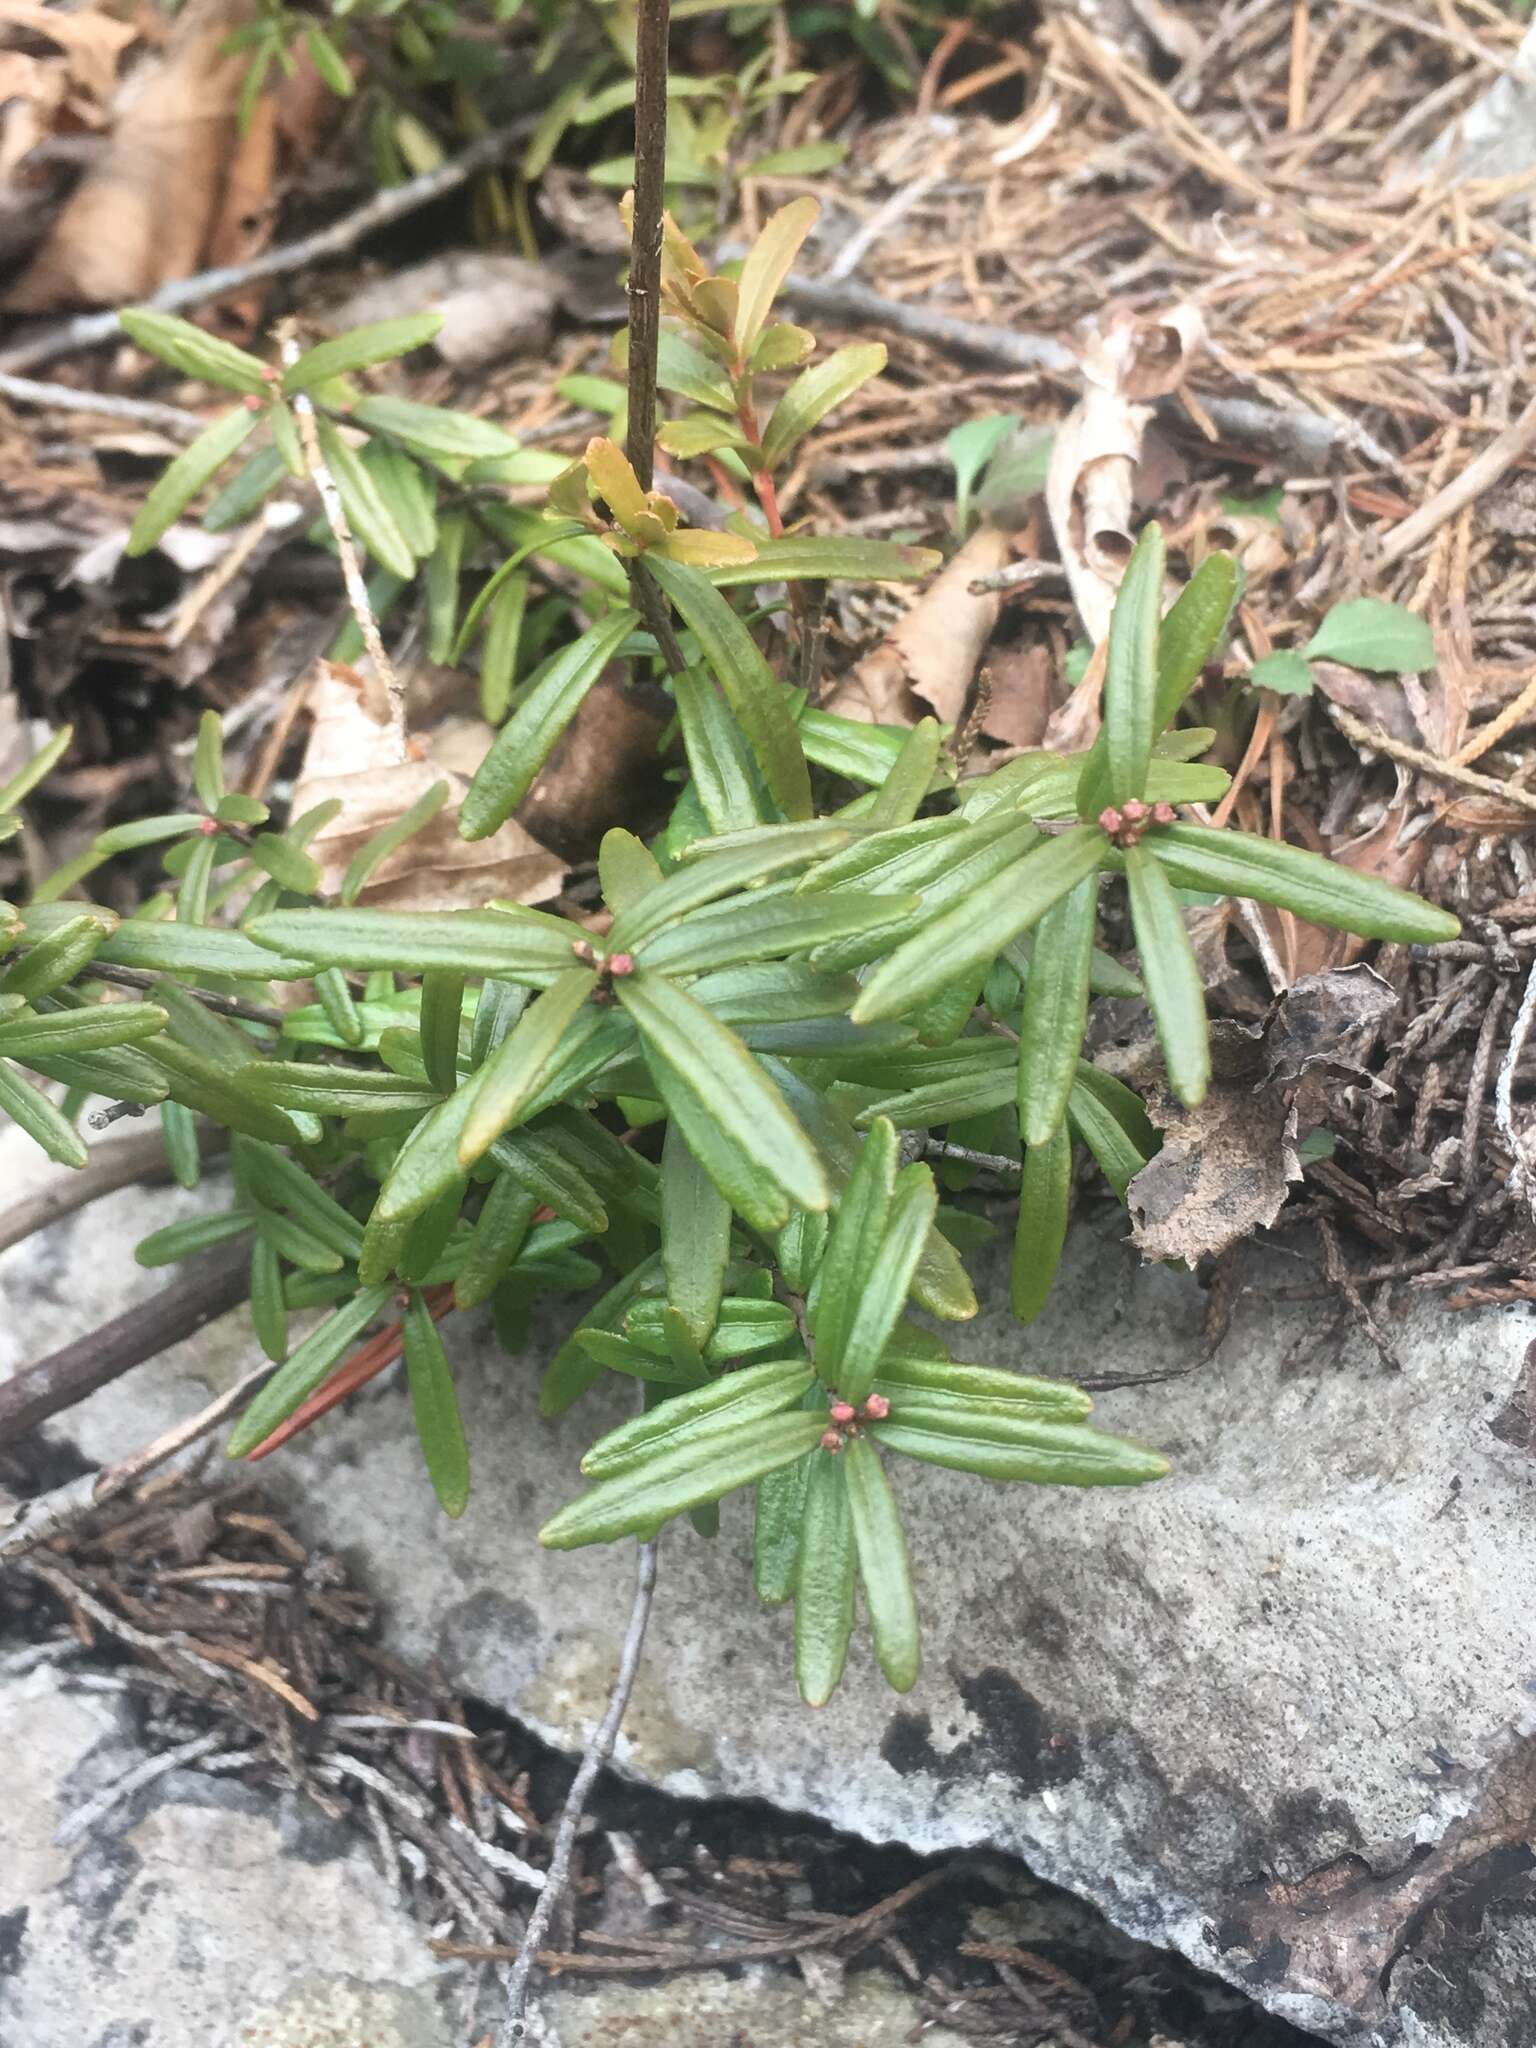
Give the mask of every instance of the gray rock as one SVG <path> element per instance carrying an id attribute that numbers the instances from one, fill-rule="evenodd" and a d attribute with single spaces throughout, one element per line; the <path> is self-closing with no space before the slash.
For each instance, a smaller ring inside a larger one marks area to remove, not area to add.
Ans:
<path id="1" fill-rule="evenodd" d="M 445 361 L 461 369 L 478 367 L 517 354 L 537 354 L 549 341 L 562 290 L 551 267 L 508 254 L 455 249 L 361 287 L 326 312 L 326 324 L 335 332 L 412 313 L 436 311 L 444 322 L 432 346 Z"/>
<path id="2" fill-rule="evenodd" d="M 1390 1376 L 1362 1349 L 1317 1347 L 1332 1304 L 1296 1290 L 1314 1277 L 1304 1261 L 1274 1252 L 1250 1261 L 1231 1331 L 1216 1361 L 1201 1367 L 1200 1291 L 1172 1270 L 1138 1269 L 1113 1220 L 1078 1233 L 1055 1304 L 1027 1334 L 993 1313 L 957 1334 L 964 1354 L 1083 1377 L 1136 1375 L 1154 1382 L 1104 1395 L 1099 1419 L 1167 1449 L 1174 1476 L 1135 1493 L 995 1489 L 963 1476 L 901 1466 L 926 1625 L 926 1670 L 910 1697 L 893 1701 L 860 1648 L 840 1696 L 815 1716 L 795 1701 L 787 1619 L 749 1601 L 745 1505 L 729 1502 L 718 1542 L 670 1532 L 648 1657 L 620 1749 L 624 1767 L 674 1792 L 758 1797 L 922 1850 L 991 1842 L 1097 1904 L 1128 1933 L 1181 1951 L 1327 2039 L 1418 2048 L 1513 2048 L 1532 1923 L 1515 1891 L 1536 1812 L 1536 1460 L 1489 1425 L 1508 1411 L 1536 1325 L 1526 1309 L 1450 1315 L 1418 1300 L 1392 1326 L 1405 1369 Z M 393 1645 L 410 1656 L 440 1655 L 459 1685 L 503 1703 L 552 1741 L 577 1742 L 602 1709 L 630 1600 L 623 1553 L 542 1554 L 533 1528 L 576 1487 L 581 1447 L 626 1411 L 626 1390 L 606 1387 L 553 1429 L 535 1416 L 536 1357 L 504 1359 L 479 1321 L 449 1324 L 479 1485 L 462 1524 L 435 1514 L 398 1386 L 383 1381 L 267 1469 L 313 1530 L 350 1549 L 390 1610 Z M 6 1256 L 12 1356 L 32 1356 L 164 1281 L 131 1267 L 131 1236 L 196 1206 L 197 1196 L 117 1196 Z M 227 1383 L 251 1355 L 234 1318 L 74 1411 L 66 1429 L 93 1459 L 120 1455 Z M 1507 1894 L 1487 1947 L 1478 1948 L 1482 1906 Z M 1001 1266 L 982 1262 L 983 1299 L 1005 1298 Z"/>

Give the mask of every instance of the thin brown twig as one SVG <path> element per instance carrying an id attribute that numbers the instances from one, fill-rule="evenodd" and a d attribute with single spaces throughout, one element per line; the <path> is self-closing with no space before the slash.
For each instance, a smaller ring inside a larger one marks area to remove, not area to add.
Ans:
<path id="1" fill-rule="evenodd" d="M 187 409 L 159 402 L 79 389 L 72 386 L 40 381 L 0 373 L 0 397 L 22 406 L 86 414 L 152 427 L 182 439 L 195 438 L 208 423 L 204 417 Z"/>
<path id="2" fill-rule="evenodd" d="M 1531 399 L 1519 416 L 1425 503 L 1391 529 L 1381 541 L 1380 560 L 1388 566 L 1410 554 L 1456 514 L 1498 483 L 1536 442 L 1536 398 Z"/>
<path id="3" fill-rule="evenodd" d="M 1328 714 L 1342 732 L 1359 746 L 1371 749 L 1423 772 L 1461 787 L 1498 798 L 1529 813 L 1536 814 L 1536 794 L 1516 784 L 1479 774 L 1421 748 L 1395 739 L 1377 727 L 1370 726 L 1336 703 L 1329 702 Z"/>
<path id="4" fill-rule="evenodd" d="M 508 1978 L 506 2015 L 501 2035 L 501 2048 L 512 2048 L 527 2037 L 526 2016 L 530 1978 L 557 1904 L 568 1886 L 571 1860 L 585 1803 L 599 1771 L 611 1755 L 638 1671 L 656 1585 L 658 1544 L 654 1539 L 639 1545 L 635 1593 L 617 1675 L 606 1712 L 588 1744 L 562 1811 L 543 1888 L 533 1909 Z"/>
<path id="5" fill-rule="evenodd" d="M 37 1192 L 0 1213 L 0 1250 L 5 1250 L 90 1203 L 130 1185 L 157 1184 L 172 1177 L 162 1138 L 157 1130 L 136 1133 L 92 1147 L 87 1166 L 64 1173 Z M 228 1147 L 228 1134 L 212 1126 L 198 1130 L 204 1156 Z"/>

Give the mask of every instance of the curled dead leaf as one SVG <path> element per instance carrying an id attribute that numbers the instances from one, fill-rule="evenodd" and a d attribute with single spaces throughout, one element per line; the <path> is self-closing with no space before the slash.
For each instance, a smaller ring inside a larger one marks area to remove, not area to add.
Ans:
<path id="1" fill-rule="evenodd" d="M 957 724 L 962 717 L 983 654 L 998 619 L 1002 601 L 998 592 L 971 593 L 970 583 L 1005 565 L 1012 552 L 1008 537 L 996 528 L 981 526 L 915 601 L 888 638 L 862 659 L 829 696 L 825 708 L 844 717 L 877 723 L 912 724 L 931 711 L 942 723 Z"/>
<path id="2" fill-rule="evenodd" d="M 449 782 L 450 798 L 429 824 L 376 868 L 358 900 L 370 906 L 420 910 L 478 907 L 494 896 L 525 903 L 546 901 L 560 891 L 566 864 L 513 819 L 488 838 L 468 843 L 458 835 L 458 813 L 471 774 L 490 744 L 491 729 L 478 720 L 447 717 L 413 742 L 414 758 L 397 761 L 385 702 L 357 672 L 323 661 L 311 686 L 312 728 L 304 766 L 293 796 L 294 815 L 336 798 L 343 808 L 316 836 L 308 849 L 322 866 L 322 888 L 337 891 L 349 862 L 373 834 L 396 820 L 437 782 Z"/>

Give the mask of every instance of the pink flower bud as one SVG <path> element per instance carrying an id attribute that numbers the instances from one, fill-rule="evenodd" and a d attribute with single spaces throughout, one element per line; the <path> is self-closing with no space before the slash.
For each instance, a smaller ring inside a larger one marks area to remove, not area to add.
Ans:
<path id="1" fill-rule="evenodd" d="M 1138 799 L 1129 799 L 1121 808 L 1122 819 L 1127 824 L 1138 824 L 1148 817 L 1148 807 Z"/>
<path id="2" fill-rule="evenodd" d="M 832 1420 L 840 1426 L 846 1426 L 854 1420 L 856 1412 L 852 1405 L 844 1401 L 839 1400 L 830 1405 L 830 1413 Z"/>
<path id="3" fill-rule="evenodd" d="M 880 1394 L 870 1394 L 864 1406 L 864 1416 L 871 1421 L 878 1421 L 886 1418 L 890 1412 L 890 1401 Z"/>
<path id="4" fill-rule="evenodd" d="M 841 1433 L 834 1427 L 824 1432 L 820 1440 L 820 1447 L 830 1453 L 836 1454 L 842 1448 L 843 1440 Z"/>
<path id="5" fill-rule="evenodd" d="M 590 941 L 584 938 L 579 938 L 571 941 L 571 950 L 576 959 L 582 963 L 589 964 L 595 961 L 596 955 Z"/>
<path id="6" fill-rule="evenodd" d="M 1159 825 L 1167 825 L 1176 822 L 1176 812 L 1171 802 L 1161 801 L 1153 807 L 1152 816 L 1153 822 Z"/>
<path id="7" fill-rule="evenodd" d="M 254 413 L 260 412 L 264 409 L 265 401 L 257 394 L 246 394 L 243 398 L 243 404 L 246 409 Z"/>
<path id="8" fill-rule="evenodd" d="M 206 817 L 200 821 L 197 829 L 203 837 L 212 837 L 220 830 L 218 821 L 211 817 Z"/>
<path id="9" fill-rule="evenodd" d="M 1112 838 L 1121 830 L 1122 819 L 1120 811 L 1113 806 L 1107 806 L 1099 815 L 1097 822 L 1102 830 Z"/>
<path id="10" fill-rule="evenodd" d="M 607 970 L 611 977 L 622 978 L 633 973 L 635 966 L 633 956 L 625 951 L 608 956 L 606 963 Z"/>

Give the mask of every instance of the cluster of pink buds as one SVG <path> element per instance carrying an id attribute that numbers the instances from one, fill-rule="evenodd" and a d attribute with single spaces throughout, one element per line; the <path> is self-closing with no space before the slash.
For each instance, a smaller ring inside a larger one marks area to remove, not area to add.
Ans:
<path id="1" fill-rule="evenodd" d="M 841 1399 L 834 1401 L 829 1408 L 830 1426 L 819 1439 L 821 1447 L 831 1453 L 840 1452 L 849 1438 L 859 1435 L 861 1424 L 883 1420 L 890 1414 L 890 1404 L 887 1398 L 878 1394 L 871 1394 L 859 1409 Z"/>
<path id="2" fill-rule="evenodd" d="M 597 1005 L 607 1005 L 613 1001 L 612 982 L 634 973 L 636 963 L 631 953 L 620 952 L 601 957 L 588 939 L 580 938 L 572 941 L 572 953 L 581 964 L 597 967 L 600 979 L 590 998 Z"/>
<path id="3" fill-rule="evenodd" d="M 1100 813 L 1097 822 L 1115 843 L 1122 847 L 1134 845 L 1140 840 L 1149 825 L 1167 825 L 1176 822 L 1176 811 L 1169 802 L 1159 802 L 1150 806 L 1136 799 L 1130 799 L 1120 807 L 1108 806 Z"/>

